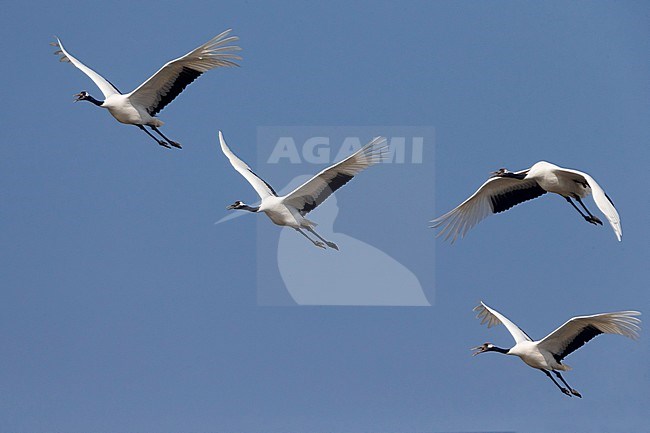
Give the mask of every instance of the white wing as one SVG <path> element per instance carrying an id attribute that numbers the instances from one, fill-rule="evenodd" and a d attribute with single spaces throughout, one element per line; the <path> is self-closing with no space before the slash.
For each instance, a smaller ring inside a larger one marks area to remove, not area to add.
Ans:
<path id="1" fill-rule="evenodd" d="M 489 307 L 481 301 L 479 305 L 472 310 L 478 312 L 477 318 L 481 319 L 481 324 L 487 323 L 488 328 L 502 323 L 510 333 L 517 344 L 524 341 L 533 341 L 530 337 L 516 325 L 504 316 L 495 310 Z"/>
<path id="2" fill-rule="evenodd" d="M 239 39 L 234 36 L 227 37 L 231 30 L 227 30 L 185 55 L 167 63 L 149 79 L 128 95 L 132 103 L 144 107 L 152 117 L 159 112 L 183 91 L 186 87 L 203 73 L 213 68 L 227 66 L 238 66 L 234 61 L 242 58 L 229 52 L 241 50 L 236 46 L 226 45 Z"/>
<path id="3" fill-rule="evenodd" d="M 60 40 L 57 38 L 57 42 L 52 42 L 51 45 L 60 48 L 53 54 L 57 55 L 61 55 L 60 61 L 65 62 L 69 62 L 86 74 L 98 87 L 106 98 L 114 94 L 120 94 L 119 90 L 108 81 L 96 72 L 79 61 L 65 50 Z"/>
<path id="4" fill-rule="evenodd" d="M 298 209 L 301 214 L 305 215 L 319 205 L 334 192 L 348 182 L 361 171 L 379 162 L 383 159 L 386 148 L 386 137 L 376 137 L 356 152 L 345 159 L 323 170 L 285 197 L 284 203 Z"/>
<path id="5" fill-rule="evenodd" d="M 445 241 L 451 239 L 451 243 L 455 242 L 459 236 L 463 238 L 468 231 L 482 220 L 491 214 L 502 212 L 518 204 L 538 197 L 546 193 L 534 180 L 526 179 L 522 180 L 510 177 L 491 177 L 470 197 L 453 210 L 431 221 L 431 227 L 436 228 L 442 227 L 437 236 L 444 236 Z M 518 175 L 527 172 L 523 170 L 512 174 Z"/>
<path id="6" fill-rule="evenodd" d="M 583 172 L 571 169 L 560 169 L 562 170 L 582 176 L 589 185 L 591 189 L 593 198 L 600 211 L 605 215 L 614 231 L 619 242 L 622 238 L 622 229 L 619 215 L 611 200 L 597 182 L 589 175 Z"/>
<path id="7" fill-rule="evenodd" d="M 547 350 L 553 354 L 558 363 L 565 357 L 582 346 L 587 342 L 596 336 L 603 333 L 622 335 L 634 339 L 638 338 L 639 326 L 640 320 L 634 316 L 642 314 L 636 311 L 623 311 L 619 312 L 607 313 L 586 316 L 574 317 L 540 341 L 537 347 Z"/>
<path id="8" fill-rule="evenodd" d="M 271 186 L 253 172 L 248 165 L 236 156 L 227 145 L 224 139 L 221 131 L 219 131 L 219 138 L 222 151 L 228 158 L 232 166 L 251 184 L 262 200 L 263 199 L 269 196 L 275 196 L 277 195 Z"/>

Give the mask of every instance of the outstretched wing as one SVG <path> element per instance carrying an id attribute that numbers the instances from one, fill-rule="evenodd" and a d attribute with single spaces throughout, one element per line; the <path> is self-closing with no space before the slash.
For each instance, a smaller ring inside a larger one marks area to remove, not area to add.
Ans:
<path id="1" fill-rule="evenodd" d="M 451 239 L 451 243 L 455 242 L 460 235 L 462 239 L 469 230 L 489 215 L 505 211 L 516 205 L 543 195 L 546 191 L 540 187 L 536 181 L 529 179 L 520 179 L 513 177 L 500 177 L 496 176 L 489 179 L 470 197 L 453 210 L 431 221 L 431 227 L 436 228 L 442 227 L 437 236 L 444 236 L 445 241 Z M 526 170 L 514 173 L 514 175 L 524 174 Z"/>
<path id="2" fill-rule="evenodd" d="M 522 330 L 516 325 L 500 313 L 486 305 L 481 300 L 480 305 L 476 306 L 473 310 L 478 312 L 477 318 L 481 319 L 481 324 L 487 323 L 488 328 L 502 323 L 510 333 L 517 344 L 523 341 L 532 341 L 532 339 Z"/>
<path id="3" fill-rule="evenodd" d="M 179 95 L 184 89 L 204 72 L 217 67 L 238 66 L 234 61 L 242 59 L 230 52 L 241 50 L 238 46 L 227 45 L 239 39 L 234 36 L 228 36 L 231 30 L 227 30 L 185 55 L 167 63 L 150 78 L 127 96 L 132 102 L 145 108 L 150 115 L 154 116 Z"/>
<path id="4" fill-rule="evenodd" d="M 539 348 L 547 350 L 552 353 L 558 363 L 564 358 L 582 346 L 596 336 L 605 333 L 622 335 L 634 339 L 638 338 L 639 326 L 640 320 L 634 316 L 642 314 L 637 311 L 623 311 L 617 312 L 575 317 L 569 320 L 538 343 Z"/>
<path id="5" fill-rule="evenodd" d="M 569 169 L 559 169 L 581 177 L 590 187 L 594 201 L 600 210 L 607 218 L 619 242 L 622 240 L 622 229 L 619 215 L 612 201 L 596 181 L 588 174 L 577 170 Z"/>
<path id="6" fill-rule="evenodd" d="M 51 43 L 52 46 L 58 47 L 58 50 L 53 53 L 56 55 L 60 55 L 60 62 L 69 62 L 86 74 L 98 87 L 106 98 L 114 94 L 120 94 L 119 90 L 107 80 L 90 68 L 85 65 L 66 51 L 58 37 L 56 41 Z"/>
<path id="7" fill-rule="evenodd" d="M 276 196 L 277 194 L 270 185 L 254 173 L 247 164 L 237 157 L 230 149 L 227 145 L 224 139 L 221 131 L 219 131 L 219 137 L 221 148 L 223 152 L 229 160 L 231 164 L 253 187 L 261 198 L 262 199 L 269 196 Z"/>
<path id="8" fill-rule="evenodd" d="M 319 205 L 333 193 L 348 182 L 361 171 L 381 161 L 387 146 L 385 137 L 376 137 L 356 152 L 345 159 L 323 170 L 286 196 L 284 203 L 294 207 L 304 216 Z"/>

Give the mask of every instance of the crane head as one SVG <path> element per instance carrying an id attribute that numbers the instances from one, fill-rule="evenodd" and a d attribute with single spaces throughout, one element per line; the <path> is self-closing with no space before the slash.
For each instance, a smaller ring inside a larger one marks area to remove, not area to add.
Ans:
<path id="1" fill-rule="evenodd" d="M 494 346 L 492 343 L 487 342 L 483 344 L 483 345 L 475 347 L 469 350 L 477 351 L 473 353 L 473 357 L 479 354 L 484 352 L 493 350 Z"/>
<path id="2" fill-rule="evenodd" d="M 231 205 L 226 208 L 228 210 L 240 209 L 245 206 L 247 206 L 241 201 L 236 201 Z"/>
<path id="3" fill-rule="evenodd" d="M 87 99 L 90 97 L 89 93 L 86 91 L 81 91 L 81 92 L 75 95 L 74 94 L 75 99 L 74 101 L 76 102 Z"/>

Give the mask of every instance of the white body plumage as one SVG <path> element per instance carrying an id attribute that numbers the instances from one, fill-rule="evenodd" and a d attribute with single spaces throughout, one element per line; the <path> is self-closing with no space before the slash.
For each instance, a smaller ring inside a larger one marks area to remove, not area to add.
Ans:
<path id="1" fill-rule="evenodd" d="M 507 354 L 517 356 L 525 363 L 531 367 L 538 369 L 567 371 L 571 369 L 568 365 L 559 363 L 554 359 L 550 352 L 541 350 L 538 346 L 537 342 L 529 341 L 521 341 L 516 344 L 510 349 L 509 349 Z"/>
<path id="2" fill-rule="evenodd" d="M 284 202 L 284 196 L 280 197 L 274 196 L 268 196 L 262 200 L 258 212 L 264 212 L 275 225 L 286 226 L 293 228 L 314 228 L 316 224 L 302 216 L 298 210 L 288 205 Z"/>
<path id="3" fill-rule="evenodd" d="M 129 98 L 129 95 L 113 94 L 106 98 L 100 107 L 107 109 L 113 117 L 121 123 L 127 124 L 144 125 L 160 127 L 165 123 L 160 120 L 152 116 L 145 110 L 134 105 Z"/>

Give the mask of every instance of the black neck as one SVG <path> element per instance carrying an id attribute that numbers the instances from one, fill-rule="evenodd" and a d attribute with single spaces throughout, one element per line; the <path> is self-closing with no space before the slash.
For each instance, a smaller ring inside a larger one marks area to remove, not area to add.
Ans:
<path id="1" fill-rule="evenodd" d="M 239 208 L 239 209 L 244 210 L 251 212 L 258 212 L 259 210 L 259 206 L 257 207 L 252 207 L 248 205 L 244 205 L 240 207 Z"/>
<path id="2" fill-rule="evenodd" d="M 89 95 L 83 99 L 87 101 L 88 101 L 98 106 L 102 106 L 102 105 L 104 101 L 100 101 Z"/>
<path id="3" fill-rule="evenodd" d="M 488 349 L 488 351 L 494 351 L 499 353 L 506 354 L 509 352 L 509 349 L 500 348 L 495 346 L 491 347 L 493 348 Z"/>

